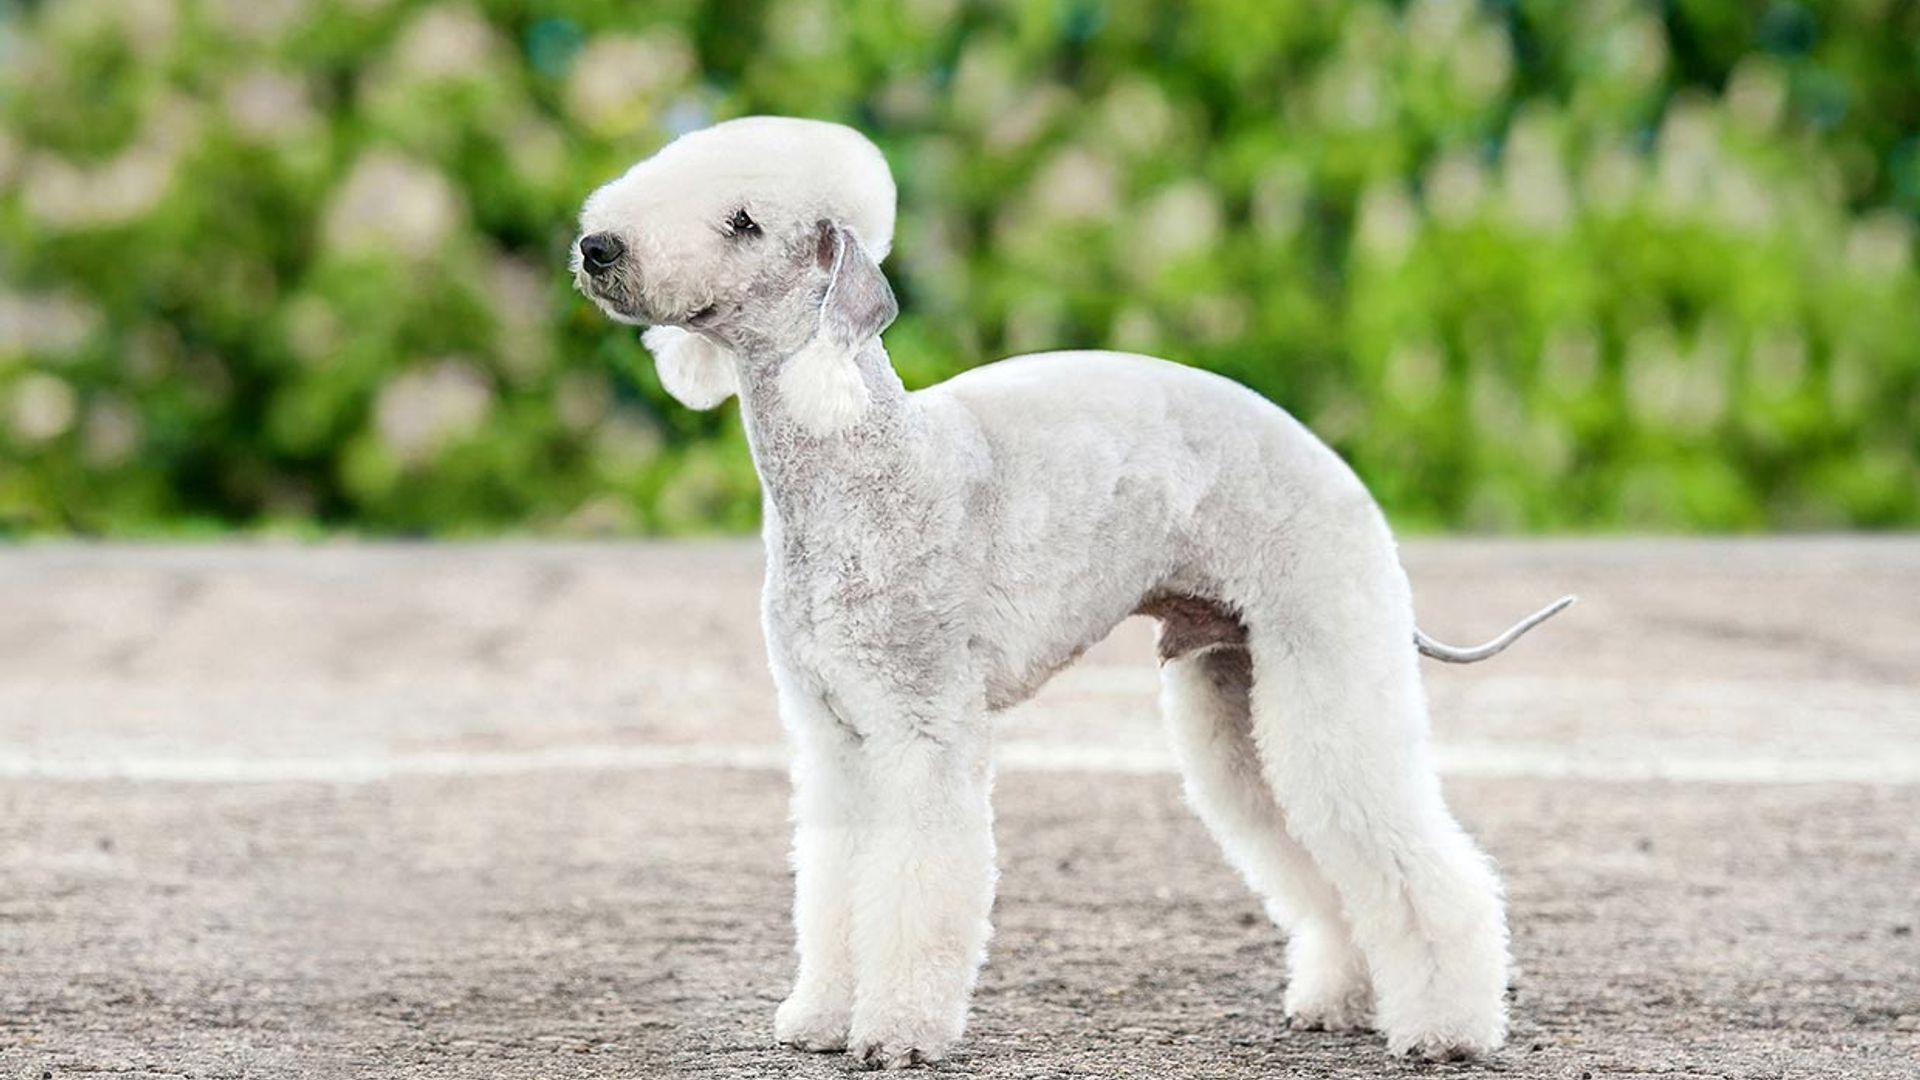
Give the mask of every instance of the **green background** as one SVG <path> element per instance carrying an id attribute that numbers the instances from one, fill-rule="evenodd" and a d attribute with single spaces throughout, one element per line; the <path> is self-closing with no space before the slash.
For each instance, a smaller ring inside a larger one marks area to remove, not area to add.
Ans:
<path id="1" fill-rule="evenodd" d="M 676 132 L 753 111 L 842 119 L 870 132 L 894 163 L 904 203 L 890 271 L 905 311 L 886 339 L 909 386 L 1020 350 L 1100 346 L 1152 352 L 1241 379 L 1303 418 L 1355 464 L 1401 526 L 1492 531 L 1883 527 L 1920 525 L 1920 294 L 1914 259 L 1920 200 L 1920 6 L 1913 3 L 1434 3 L 722 2 L 294 0 L 0 1 L 0 535 L 343 529 L 385 534 L 702 532 L 751 528 L 759 506 L 734 407 L 693 415 L 665 398 L 633 330 L 608 323 L 572 292 L 562 265 L 583 195 Z"/>

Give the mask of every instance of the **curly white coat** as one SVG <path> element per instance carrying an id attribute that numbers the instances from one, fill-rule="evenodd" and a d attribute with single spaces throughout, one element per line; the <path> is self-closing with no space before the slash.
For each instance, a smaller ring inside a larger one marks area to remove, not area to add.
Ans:
<path id="1" fill-rule="evenodd" d="M 579 285 L 616 319 L 646 325 L 665 387 L 690 406 L 709 408 L 736 391 L 766 500 L 764 625 L 784 723 L 791 736 L 798 980 L 774 1019 L 780 1041 L 891 1068 L 940 1058 L 960 1035 L 987 941 L 995 874 L 989 798 L 991 714 L 1024 698 L 1133 612 L 1160 617 L 1165 709 L 1192 804 L 1289 937 L 1288 1016 L 1298 1025 L 1339 1029 L 1378 1026 L 1393 1051 L 1445 1057 L 1497 1048 L 1506 1032 L 1507 934 L 1497 876 L 1447 810 L 1431 762 L 1408 583 L 1383 516 L 1349 467 L 1290 415 L 1228 379 L 1154 359 L 1106 352 L 1053 353 L 1001 361 L 912 394 L 897 379 L 878 336 L 896 311 L 878 264 L 891 243 L 895 188 L 880 152 L 849 128 L 800 120 L 752 117 L 685 136 L 591 195 L 581 219 L 598 259 L 573 252 Z"/>

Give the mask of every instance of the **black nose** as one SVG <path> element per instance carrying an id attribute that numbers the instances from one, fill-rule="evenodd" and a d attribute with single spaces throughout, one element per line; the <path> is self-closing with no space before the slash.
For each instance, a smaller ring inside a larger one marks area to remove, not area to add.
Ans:
<path id="1" fill-rule="evenodd" d="M 585 267 L 590 274 L 597 276 L 603 274 L 614 266 L 625 251 L 624 245 L 618 237 L 610 233 L 602 232 L 585 236 L 580 241 L 580 249 Z"/>

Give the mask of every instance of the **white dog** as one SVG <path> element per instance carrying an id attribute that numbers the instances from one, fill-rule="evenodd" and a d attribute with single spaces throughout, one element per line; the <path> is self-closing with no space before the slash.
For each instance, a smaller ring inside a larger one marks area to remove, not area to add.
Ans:
<path id="1" fill-rule="evenodd" d="M 665 389 L 692 408 L 710 408 L 736 392 L 765 495 L 764 629 L 792 748 L 797 983 L 774 1017 L 780 1041 L 891 1068 L 940 1059 L 959 1037 L 987 940 L 995 873 L 989 796 L 991 714 L 1023 700 L 1131 613 L 1159 619 L 1165 711 L 1193 805 L 1288 936 L 1287 1014 L 1295 1024 L 1336 1030 L 1377 1025 L 1393 1051 L 1445 1057 L 1497 1048 L 1506 1030 L 1507 934 L 1497 876 L 1447 811 L 1431 763 L 1409 588 L 1383 515 L 1347 465 L 1289 415 L 1235 382 L 1168 362 L 1106 352 L 1055 353 L 1002 361 L 910 395 L 879 340 L 898 310 L 880 267 L 892 240 L 896 190 L 880 151 L 852 129 L 811 121 L 751 117 L 683 136 L 588 198 L 573 259 L 578 285 L 616 320 L 643 325 Z M 1494 652 L 1559 604 L 1476 651 L 1417 639 L 1421 650 L 1456 661 Z"/>

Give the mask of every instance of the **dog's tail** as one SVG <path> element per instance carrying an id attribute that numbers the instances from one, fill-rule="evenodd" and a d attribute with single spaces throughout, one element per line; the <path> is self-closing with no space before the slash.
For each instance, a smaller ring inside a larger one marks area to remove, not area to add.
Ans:
<path id="1" fill-rule="evenodd" d="M 1419 652 L 1425 656 L 1449 663 L 1473 663 L 1487 659 L 1501 652 L 1531 629 L 1575 603 L 1577 599 L 1574 595 L 1567 595 L 1516 623 L 1500 635 L 1478 646 L 1460 647 L 1445 644 L 1430 637 L 1416 627 L 1414 633 L 1414 641 Z"/>

